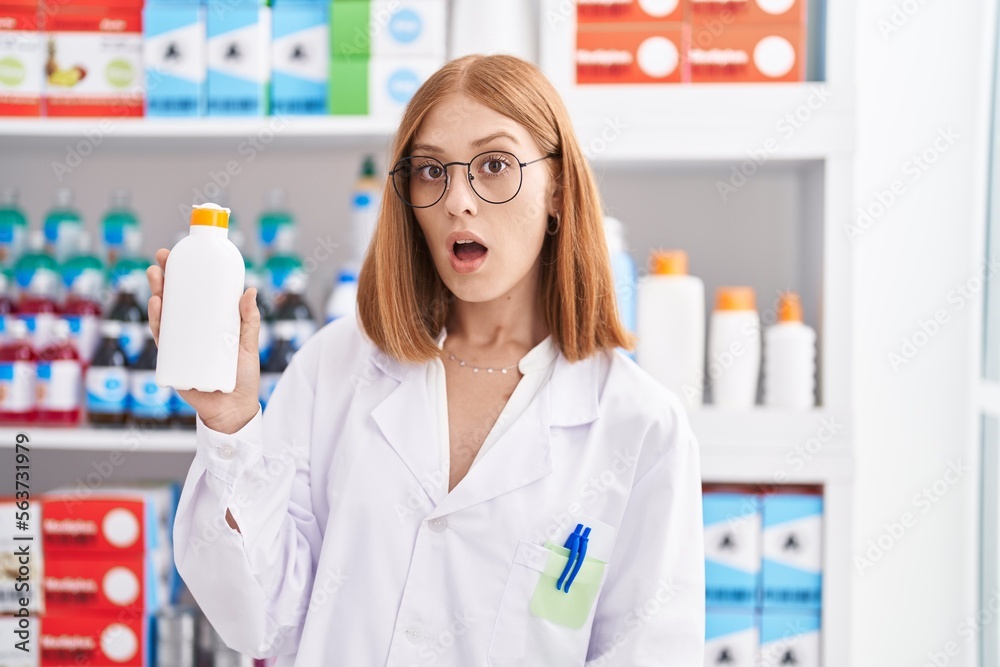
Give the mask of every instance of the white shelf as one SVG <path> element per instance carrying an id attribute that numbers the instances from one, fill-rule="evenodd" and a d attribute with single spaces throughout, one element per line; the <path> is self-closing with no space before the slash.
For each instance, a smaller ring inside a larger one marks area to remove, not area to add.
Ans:
<path id="1" fill-rule="evenodd" d="M 849 426 L 844 419 L 825 411 L 792 412 L 762 408 L 739 412 L 706 408 L 690 412 L 693 428 L 698 438 L 702 457 L 703 479 L 707 482 L 819 483 L 837 479 L 850 479 L 852 467 L 849 445 Z M 33 450 L 126 451 L 141 453 L 193 453 L 195 448 L 194 430 L 175 429 L 161 430 L 130 428 L 59 428 L 26 426 L 25 428 L 0 428 L 0 448 L 12 448 L 17 433 L 27 433 L 31 439 L 29 445 Z"/>
<path id="2" fill-rule="evenodd" d="M 766 161 L 821 159 L 853 150 L 853 102 L 825 83 L 797 84 L 760 84 L 573 87 L 563 93 L 585 152 L 594 162 L 744 160 L 752 154 L 766 157 Z M 34 148 L 47 141 L 61 145 L 68 139 L 88 140 L 110 146 L 155 147 L 178 144 L 221 145 L 253 138 L 270 145 L 292 147 L 341 145 L 387 141 L 397 129 L 396 120 L 358 116 L 337 117 L 197 118 L 184 119 L 108 118 L 76 119 L 49 118 L 27 119 L 0 119 L 0 146 L 29 142 Z M 789 121 L 786 115 L 798 112 L 800 120 Z"/>

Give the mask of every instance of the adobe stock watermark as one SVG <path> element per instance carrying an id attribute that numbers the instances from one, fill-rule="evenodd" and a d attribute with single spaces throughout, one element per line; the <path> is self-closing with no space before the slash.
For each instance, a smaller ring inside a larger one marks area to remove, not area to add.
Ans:
<path id="1" fill-rule="evenodd" d="M 832 94 L 830 90 L 821 86 L 813 86 L 807 99 L 790 111 L 786 112 L 775 124 L 776 135 L 766 138 L 760 146 L 746 151 L 748 157 L 740 163 L 731 165 L 729 179 L 716 181 L 716 189 L 722 201 L 727 202 L 730 197 L 747 184 L 752 177 L 775 155 L 780 151 L 782 144 L 790 139 L 819 113 L 831 98 Z"/>
<path id="2" fill-rule="evenodd" d="M 948 461 L 948 468 L 943 475 L 913 495 L 911 499 L 911 506 L 915 511 L 904 511 L 895 522 L 883 523 L 883 531 L 874 539 L 869 540 L 864 554 L 855 557 L 854 563 L 859 573 L 863 575 L 867 570 L 883 559 L 888 552 L 916 525 L 919 517 L 925 515 L 948 494 L 951 489 L 965 478 L 967 474 L 973 471 L 972 467 L 964 465 L 961 459 Z"/>
<path id="3" fill-rule="evenodd" d="M 658 587 L 653 595 L 645 601 L 629 610 L 622 619 L 622 629 L 616 630 L 612 635 L 609 641 L 598 647 L 599 657 L 587 662 L 588 667 L 601 667 L 610 663 L 619 650 L 626 646 L 631 638 L 665 609 L 682 590 L 678 584 L 670 579 L 660 578 L 657 582 Z"/>
<path id="4" fill-rule="evenodd" d="M 617 116 L 612 119 L 605 119 L 603 126 L 598 136 L 595 137 L 582 146 L 582 150 L 586 158 L 591 161 L 606 152 L 610 145 L 619 139 L 624 131 L 630 126 Z"/>
<path id="5" fill-rule="evenodd" d="M 928 4 L 929 0 L 904 0 L 900 2 L 893 3 L 889 16 L 878 19 L 877 26 L 884 40 L 888 41 L 890 37 L 896 33 L 906 25 L 922 8 Z"/>
<path id="6" fill-rule="evenodd" d="M 929 317 L 919 320 L 914 330 L 910 333 L 902 336 L 898 347 L 887 353 L 887 360 L 893 371 L 898 372 L 901 367 L 910 363 L 951 321 L 953 316 L 960 311 L 970 302 L 978 303 L 978 295 L 984 288 L 988 281 L 1000 268 L 1000 260 L 993 257 L 983 262 L 976 273 L 950 290 L 945 299 L 947 306 L 935 310 Z"/>
<path id="7" fill-rule="evenodd" d="M 873 197 L 856 211 L 854 225 L 844 225 L 843 230 L 848 239 L 852 244 L 865 233 L 870 230 L 907 191 L 908 184 L 917 182 L 960 138 L 950 125 L 946 128 L 939 128 L 935 137 L 924 149 L 911 155 L 902 165 L 900 177 L 894 179 L 884 188 L 877 189 Z"/>
<path id="8" fill-rule="evenodd" d="M 1000 613 L 1000 591 L 993 591 L 991 598 L 975 615 L 967 615 L 956 627 L 954 633 L 964 640 L 964 645 L 952 639 L 946 642 L 939 650 L 926 653 L 927 659 L 920 667 L 946 667 L 951 664 L 951 659 L 960 655 L 966 645 L 970 644 L 983 630 L 987 626 L 991 624 Z"/>

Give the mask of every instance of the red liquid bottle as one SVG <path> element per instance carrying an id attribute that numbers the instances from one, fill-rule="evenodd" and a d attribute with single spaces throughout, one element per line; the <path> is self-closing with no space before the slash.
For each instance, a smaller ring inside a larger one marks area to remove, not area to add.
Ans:
<path id="1" fill-rule="evenodd" d="M 39 349 L 51 342 L 53 328 L 58 316 L 58 309 L 56 301 L 56 293 L 58 289 L 58 276 L 54 272 L 43 269 L 37 269 L 26 291 L 21 297 L 18 307 L 18 317 L 27 324 L 31 337 L 33 345 Z"/>
<path id="2" fill-rule="evenodd" d="M 17 309 L 14 301 L 9 295 L 11 294 L 10 281 L 7 273 L 0 271 L 0 337 L 5 341 L 8 337 L 8 332 L 9 322 L 13 319 Z"/>
<path id="3" fill-rule="evenodd" d="M 74 281 L 62 310 L 62 318 L 69 323 L 71 340 L 74 345 L 85 368 L 89 365 L 100 343 L 100 325 L 102 310 L 100 303 L 100 296 L 102 288 L 102 277 L 89 270 L 80 274 Z"/>
<path id="4" fill-rule="evenodd" d="M 38 368 L 37 421 L 40 425 L 63 426 L 74 426 L 80 423 L 83 370 L 78 353 L 71 339 L 69 323 L 60 320 L 54 327 L 54 341 L 40 352 Z"/>
<path id="5" fill-rule="evenodd" d="M 20 320 L 11 321 L 10 339 L 0 346 L 0 424 L 33 423 L 36 418 L 36 380 L 38 356 L 30 341 L 27 324 Z"/>

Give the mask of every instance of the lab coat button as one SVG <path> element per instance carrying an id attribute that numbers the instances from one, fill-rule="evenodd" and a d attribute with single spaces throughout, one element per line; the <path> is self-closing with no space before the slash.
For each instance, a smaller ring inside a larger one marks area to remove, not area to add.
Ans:
<path id="1" fill-rule="evenodd" d="M 423 637 L 422 631 L 419 627 L 415 626 L 411 626 L 405 630 L 405 634 L 410 642 L 415 644 L 420 643 Z"/>
<path id="2" fill-rule="evenodd" d="M 220 457 L 227 459 L 231 459 L 235 453 L 234 447 L 228 446 L 223 446 L 219 451 Z"/>
<path id="3" fill-rule="evenodd" d="M 443 518 L 435 518 L 429 522 L 429 526 L 432 531 L 440 533 L 444 531 L 447 527 L 447 520 Z"/>

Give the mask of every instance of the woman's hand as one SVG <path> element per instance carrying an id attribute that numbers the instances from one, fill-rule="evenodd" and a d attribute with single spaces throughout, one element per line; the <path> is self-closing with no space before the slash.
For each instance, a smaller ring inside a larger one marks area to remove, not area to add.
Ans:
<path id="1" fill-rule="evenodd" d="M 206 426 L 215 431 L 228 434 L 237 432 L 254 417 L 259 408 L 260 369 L 258 343 L 260 316 L 256 303 L 256 288 L 249 288 L 243 293 L 239 305 L 241 320 L 236 385 L 232 392 L 226 393 L 218 391 L 178 390 L 178 394 L 194 408 Z M 146 272 L 152 295 L 148 302 L 148 313 L 149 325 L 155 342 L 158 346 L 165 266 L 170 251 L 161 247 L 155 254 L 157 265 L 151 265 Z"/>

